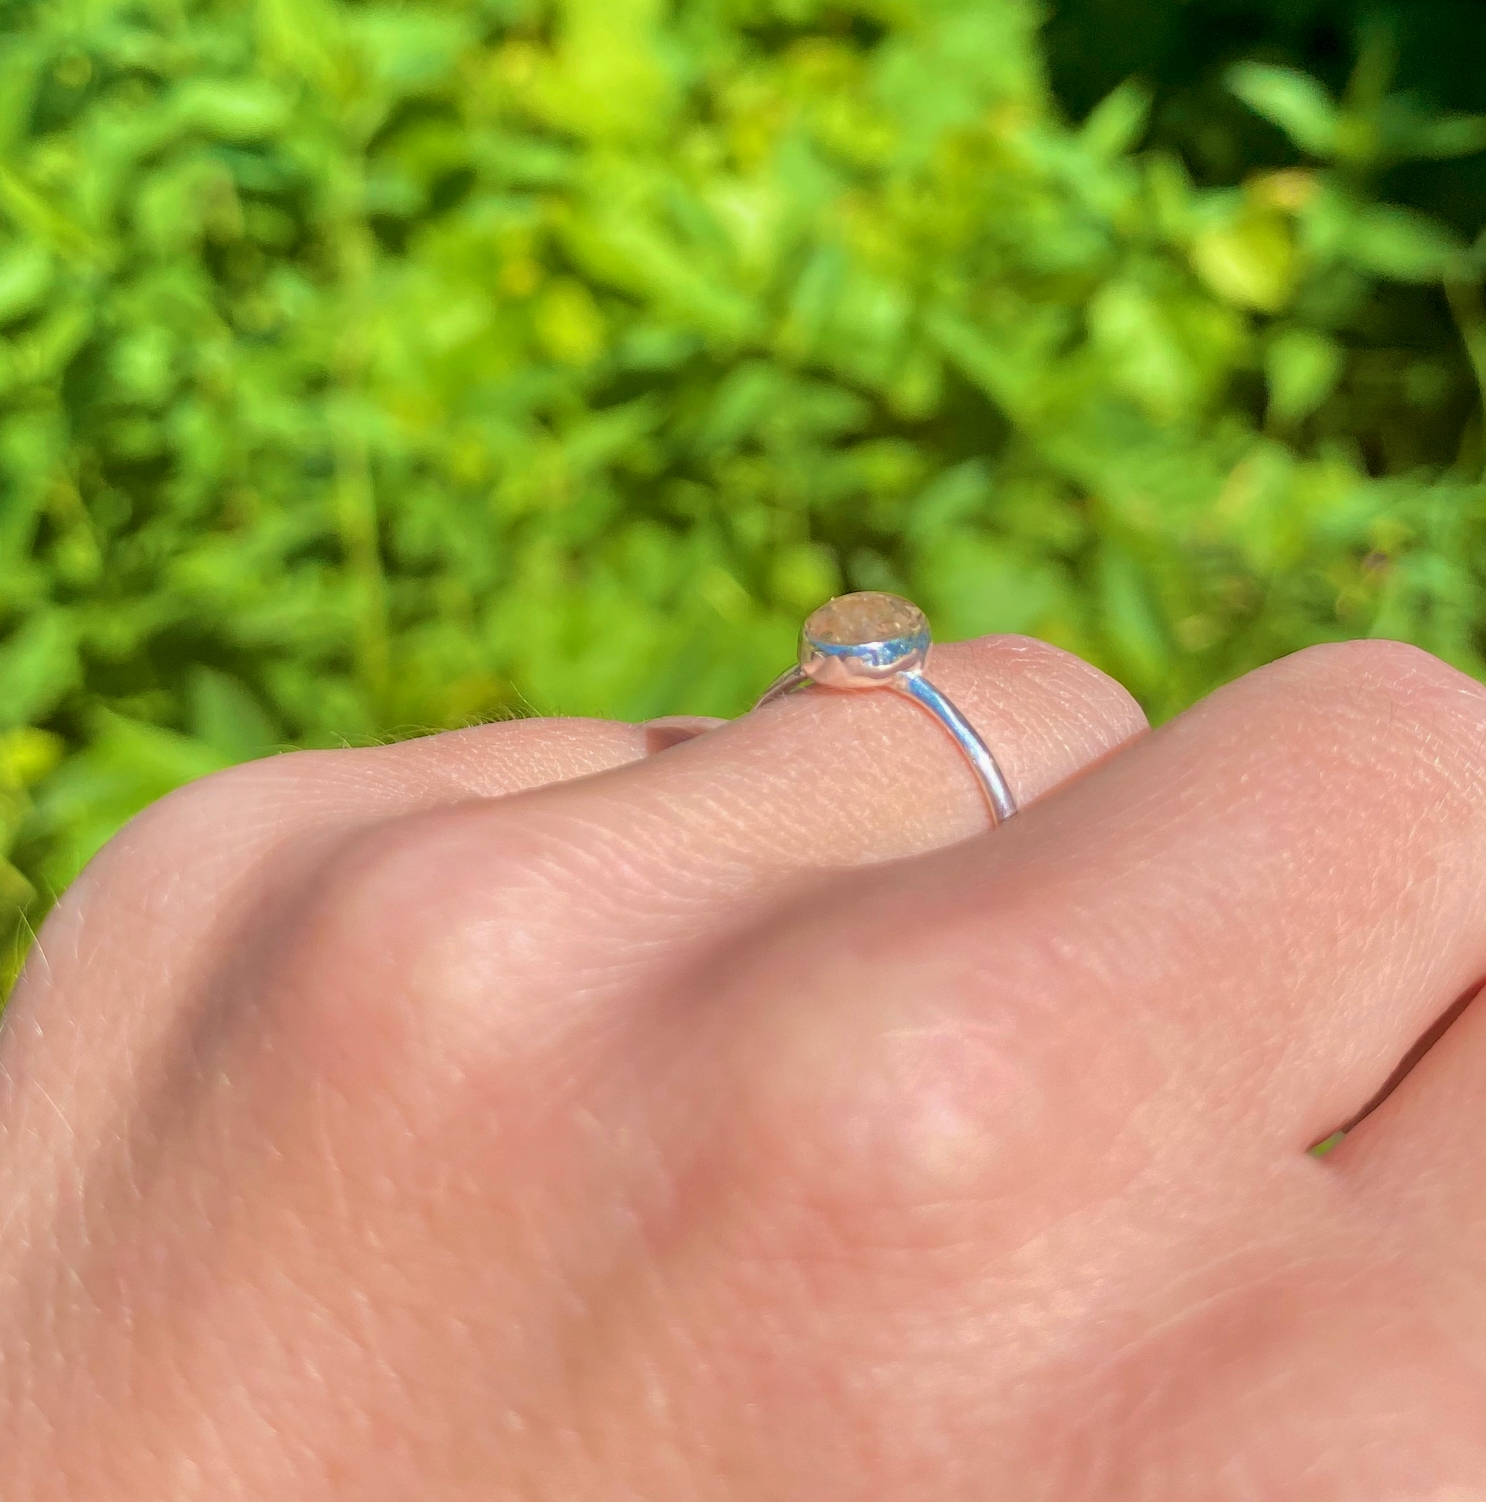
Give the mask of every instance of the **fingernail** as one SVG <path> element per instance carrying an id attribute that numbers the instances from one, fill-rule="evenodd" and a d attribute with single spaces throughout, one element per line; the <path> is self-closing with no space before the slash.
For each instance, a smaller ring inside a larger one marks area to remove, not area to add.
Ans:
<path id="1" fill-rule="evenodd" d="M 729 722 L 725 719 L 715 717 L 678 715 L 656 718 L 643 724 L 647 754 L 654 754 L 695 738 Z"/>

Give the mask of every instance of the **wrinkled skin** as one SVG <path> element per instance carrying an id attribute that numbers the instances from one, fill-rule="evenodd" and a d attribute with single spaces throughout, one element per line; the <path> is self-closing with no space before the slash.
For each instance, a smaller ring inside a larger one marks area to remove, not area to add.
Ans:
<path id="1" fill-rule="evenodd" d="M 1124 691 L 1076 659 L 1023 639 L 936 648 L 933 672 L 996 747 L 1025 812 L 993 831 L 964 765 L 932 719 L 893 695 L 810 692 L 721 727 L 530 720 L 372 750 L 287 755 L 205 780 L 148 810 L 96 860 L 48 923 L 0 1032 L 0 1485 L 7 1502 L 266 1498 L 972 1502 L 1459 1502 L 1486 1497 L 1486 1176 L 1474 1144 L 1486 1122 L 1486 1013 L 1472 1006 L 1335 1153 L 1306 1150 L 1367 1105 L 1421 1035 L 1486 976 L 1486 690 L 1414 649 L 1379 642 L 1315 649 L 1247 677 L 1152 735 Z"/>

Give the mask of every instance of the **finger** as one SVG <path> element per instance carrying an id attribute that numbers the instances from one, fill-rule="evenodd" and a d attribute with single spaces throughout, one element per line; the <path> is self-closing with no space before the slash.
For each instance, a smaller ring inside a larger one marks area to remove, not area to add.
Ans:
<path id="1" fill-rule="evenodd" d="M 424 825 L 391 835 L 391 845 L 410 847 L 414 859 L 440 864 L 454 887 L 488 861 L 498 827 L 500 848 L 510 851 L 521 843 L 512 821 L 520 813 L 527 840 L 547 854 L 546 869 L 560 874 L 565 853 L 575 855 L 580 873 L 623 871 L 616 888 L 637 911 L 679 892 L 695 903 L 770 887 L 791 873 L 887 860 L 931 849 L 988 829 L 987 801 L 967 761 L 942 725 L 918 704 L 891 693 L 812 689 L 763 708 L 678 742 L 663 724 L 666 755 L 629 762 L 595 777 L 543 789 L 513 803 L 466 809 L 442 823 L 449 848 L 443 852 L 437 829 Z M 1028 805 L 1140 735 L 1147 726 L 1139 706 L 1119 684 L 1073 655 L 1029 638 L 996 637 L 936 647 L 928 670 L 991 745 L 1021 806 Z"/>
<path id="2" fill-rule="evenodd" d="M 920 706 L 890 693 L 812 689 L 725 724 L 660 762 L 636 764 L 573 792 L 573 799 L 611 800 L 628 825 L 664 824 L 669 860 L 684 861 L 693 851 L 703 863 L 715 864 L 719 854 L 772 880 L 789 871 L 884 860 L 939 846 L 987 829 L 990 815 L 972 771 L 943 727 Z M 1115 750 L 1147 728 L 1142 711 L 1121 685 L 1073 655 L 1029 638 L 996 637 L 935 647 L 928 672 L 988 741 L 1023 807 Z M 589 813 L 603 819 L 597 801 Z"/>
<path id="3" fill-rule="evenodd" d="M 534 1008 L 552 1021 L 595 1004 L 598 993 L 619 994 L 658 953 L 676 967 L 738 922 L 751 903 L 777 901 L 791 877 L 905 857 L 986 831 L 991 820 L 983 793 L 953 739 L 921 706 L 891 693 L 821 690 L 800 693 L 642 761 L 511 799 L 429 812 L 384 827 L 342 854 L 324 880 L 336 903 L 323 914 L 327 952 L 377 931 L 389 980 L 385 1034 L 393 1046 L 442 1052 L 491 1047 L 509 1025 L 514 1048 Z M 1038 641 L 1003 637 L 936 648 L 928 670 L 991 745 L 1019 802 L 1025 807 L 1143 733 L 1145 718 L 1125 690 L 1087 663 Z M 333 1047 L 343 1028 L 335 1001 L 344 980 L 305 972 L 292 992 L 308 1030 L 324 1029 L 319 1047 Z M 520 1008 L 506 1012 L 504 997 L 519 998 Z M 416 1000 L 398 990 L 411 977 Z"/>
<path id="4" fill-rule="evenodd" d="M 1486 857 L 1486 689 L 1424 653 L 1392 643 L 1364 642 L 1308 650 L 1231 685 L 997 834 L 883 879 L 882 909 L 901 904 L 911 882 L 915 922 L 979 984 L 974 1006 L 1077 1019 L 1077 1031 L 1058 1032 L 1059 1065 L 1071 1079 L 1092 1066 L 1128 1104 L 1133 1081 L 1144 1081 L 1172 1117 L 1163 1121 L 1176 1144 L 1220 1134 L 1229 1152 L 1271 1155 L 1277 1144 L 1299 1152 L 1349 1118 L 1372 1097 L 1428 1025 L 1486 973 L 1486 924 L 1479 909 Z M 881 908 L 868 903 L 857 923 L 881 922 Z M 908 942 L 903 964 L 922 963 L 923 950 Z"/>

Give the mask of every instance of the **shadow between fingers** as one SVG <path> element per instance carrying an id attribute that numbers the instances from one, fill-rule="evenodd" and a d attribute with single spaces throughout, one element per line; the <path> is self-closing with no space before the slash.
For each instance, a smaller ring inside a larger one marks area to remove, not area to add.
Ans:
<path id="1" fill-rule="evenodd" d="M 1372 1098 L 1348 1120 L 1308 1150 L 1320 1158 L 1337 1146 L 1358 1126 L 1384 1103 L 1421 1061 L 1444 1036 L 1474 1000 L 1486 990 L 1486 982 L 1478 982 L 1468 989 L 1437 1018 L 1412 1046 Z"/>

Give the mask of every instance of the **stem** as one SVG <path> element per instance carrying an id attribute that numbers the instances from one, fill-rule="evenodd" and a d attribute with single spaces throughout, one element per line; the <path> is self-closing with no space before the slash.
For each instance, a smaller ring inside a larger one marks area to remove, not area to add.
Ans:
<path id="1" fill-rule="evenodd" d="M 375 713 L 380 716 L 386 705 L 391 659 L 386 577 L 380 552 L 378 514 L 370 449 L 357 409 L 361 405 L 367 377 L 368 359 L 363 329 L 370 307 L 375 258 L 371 234 L 360 211 L 363 196 L 358 172 L 339 184 L 341 204 L 336 237 L 345 296 L 343 330 L 336 349 L 335 375 L 341 398 L 332 419 L 335 466 L 333 493 L 335 515 L 347 567 L 357 591 L 354 651 L 356 675 Z"/>
<path id="2" fill-rule="evenodd" d="M 1483 427 L 1482 442 L 1486 449 L 1486 308 L 1483 304 L 1481 288 L 1478 283 L 1447 279 L 1445 286 L 1447 301 L 1472 368 L 1480 400 Z M 1483 457 L 1482 479 L 1486 481 L 1486 457 Z"/>

